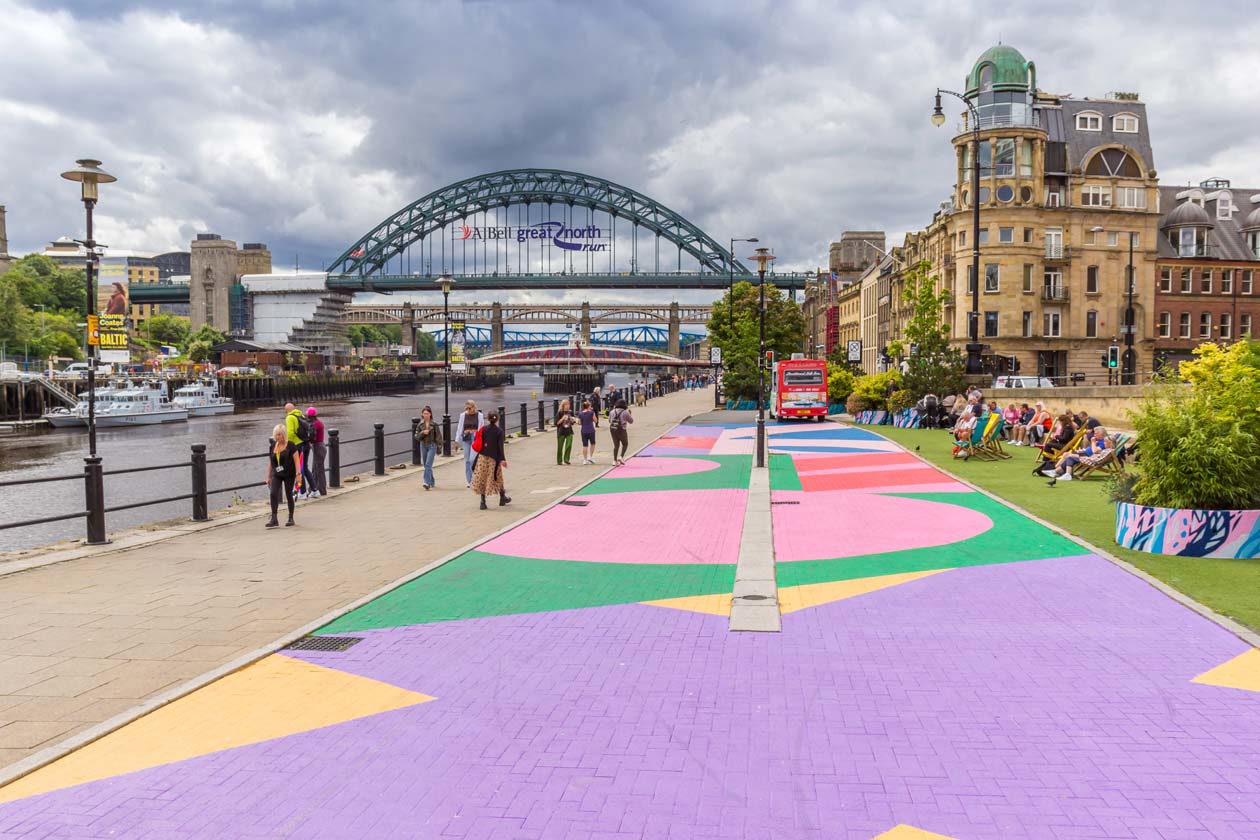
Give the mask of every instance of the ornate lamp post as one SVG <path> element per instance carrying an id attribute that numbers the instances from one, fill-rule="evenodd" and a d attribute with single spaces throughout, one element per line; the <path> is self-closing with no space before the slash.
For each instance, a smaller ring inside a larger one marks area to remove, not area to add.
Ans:
<path id="1" fill-rule="evenodd" d="M 763 469 L 766 465 L 766 447 L 764 389 L 765 367 L 765 277 L 768 264 L 776 258 L 766 247 L 756 248 L 756 253 L 748 259 L 758 264 L 759 286 L 760 295 L 759 302 L 759 342 L 758 371 L 756 457 L 756 467 Z"/>
<path id="2" fill-rule="evenodd" d="M 86 238 L 82 242 L 86 251 L 86 295 L 85 310 L 90 330 L 96 314 L 96 283 L 95 272 L 97 255 L 93 229 L 93 210 L 98 198 L 98 184 L 116 182 L 116 178 L 99 168 L 101 161 L 93 159 L 81 159 L 76 161 L 76 167 L 60 174 L 66 180 L 81 182 L 81 198 L 86 208 Z M 89 339 L 88 348 L 89 363 L 88 372 L 88 401 L 89 457 L 96 458 L 95 391 L 95 374 L 97 358 L 96 346 Z"/>
<path id="3" fill-rule="evenodd" d="M 1134 249 L 1136 232 L 1129 231 L 1129 246 L 1127 274 L 1127 304 L 1125 318 L 1125 349 L 1122 361 L 1122 384 L 1131 385 L 1136 384 L 1136 353 L 1134 349 L 1135 328 L 1134 289 L 1135 284 L 1134 259 Z M 1231 330 L 1233 325 L 1231 320 Z"/>
<path id="4" fill-rule="evenodd" d="M 451 453 L 451 421 L 449 409 L 449 392 L 450 358 L 449 352 L 450 338 L 449 295 L 455 279 L 449 274 L 443 274 L 438 279 L 443 293 L 444 335 L 444 403 L 443 426 L 443 455 L 449 457 Z"/>
<path id="5" fill-rule="evenodd" d="M 980 231 L 980 124 L 978 112 L 972 103 L 962 95 L 952 91 L 938 88 L 935 97 L 935 107 L 931 117 L 932 124 L 940 128 L 946 121 L 941 102 L 942 93 L 951 95 L 963 102 L 969 110 L 973 137 L 972 150 L 972 173 L 971 202 L 973 209 L 972 252 L 972 274 L 973 282 L 971 311 L 969 317 L 969 341 L 967 345 L 966 374 L 977 375 L 981 373 L 981 354 L 983 347 L 979 341 Z"/>

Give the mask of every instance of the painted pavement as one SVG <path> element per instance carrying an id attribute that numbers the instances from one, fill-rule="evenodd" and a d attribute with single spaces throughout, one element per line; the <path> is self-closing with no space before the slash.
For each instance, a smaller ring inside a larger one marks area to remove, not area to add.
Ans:
<path id="1" fill-rule="evenodd" d="M 696 424 L 678 427 L 565 503 L 321 629 L 363 640 L 342 653 L 293 652 L 271 656 L 0 790 L 0 838 L 887 838 L 1256 838 L 1260 824 L 1260 653 L 1122 570 L 952 479 L 868 432 L 836 425 L 770 427 L 773 522 L 783 620 L 782 634 L 729 633 L 727 619 L 753 446 L 751 427 Z"/>

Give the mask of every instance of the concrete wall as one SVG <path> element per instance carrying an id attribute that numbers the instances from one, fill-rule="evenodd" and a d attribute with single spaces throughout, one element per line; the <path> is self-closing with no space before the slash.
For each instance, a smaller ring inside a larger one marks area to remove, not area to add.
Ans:
<path id="1" fill-rule="evenodd" d="M 237 248 L 233 241 L 221 239 L 199 239 L 192 242 L 190 248 L 190 322 L 194 330 L 207 323 L 217 330 L 227 332 L 230 328 L 230 290 L 237 277 Z"/>
<path id="2" fill-rule="evenodd" d="M 1110 429 L 1132 430 L 1132 422 L 1128 415 L 1129 409 L 1134 408 L 1145 393 L 1147 386 L 1091 386 L 1035 389 L 1003 389 L 990 387 L 982 389 L 986 400 L 996 400 L 1002 409 L 1013 401 L 1017 406 L 1026 402 L 1031 405 L 1038 401 L 1043 402 L 1047 410 L 1056 416 L 1067 409 L 1077 412 L 1086 411 Z"/>

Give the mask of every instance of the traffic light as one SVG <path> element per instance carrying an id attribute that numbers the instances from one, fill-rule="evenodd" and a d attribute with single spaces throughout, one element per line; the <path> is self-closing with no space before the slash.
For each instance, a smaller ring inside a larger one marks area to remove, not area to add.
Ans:
<path id="1" fill-rule="evenodd" d="M 1017 357 L 1013 356 L 1008 357 L 1008 367 L 1010 372 L 1013 373 L 1017 372 L 1017 361 L 1018 363 Z"/>
<path id="2" fill-rule="evenodd" d="M 775 361 L 775 352 L 772 350 L 766 350 L 764 357 L 764 363 L 767 369 L 772 369 Z"/>
<path id="3" fill-rule="evenodd" d="M 1110 369 L 1114 369 L 1119 367 L 1120 349 L 1118 345 L 1112 345 L 1108 347 L 1107 358 L 1107 367 Z"/>

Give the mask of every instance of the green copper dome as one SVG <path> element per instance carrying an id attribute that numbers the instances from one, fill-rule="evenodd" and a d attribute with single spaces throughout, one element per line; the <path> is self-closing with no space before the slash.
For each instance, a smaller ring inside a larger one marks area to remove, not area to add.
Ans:
<path id="1" fill-rule="evenodd" d="M 1035 67 L 1015 48 L 1000 44 L 985 51 L 975 63 L 966 80 L 965 95 L 971 98 L 980 92 L 982 80 L 986 83 L 985 88 L 994 91 L 1014 91 L 1029 92 L 1035 85 Z"/>

